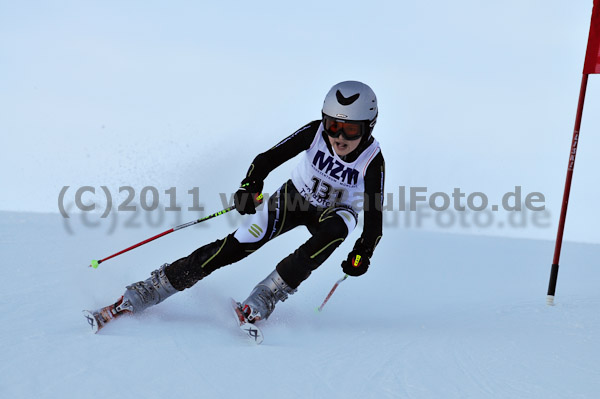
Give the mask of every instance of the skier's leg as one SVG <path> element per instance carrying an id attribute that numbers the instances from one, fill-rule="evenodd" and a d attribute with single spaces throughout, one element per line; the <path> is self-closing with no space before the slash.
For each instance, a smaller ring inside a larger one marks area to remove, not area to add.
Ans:
<path id="1" fill-rule="evenodd" d="M 242 244 L 235 237 L 233 233 L 224 238 L 203 246 L 188 256 L 180 259 L 170 264 L 165 264 L 151 273 L 151 277 L 143 281 L 127 286 L 121 302 L 116 305 L 117 312 L 126 311 L 138 313 L 151 306 L 156 305 L 175 293 L 183 290 L 192 286 L 198 281 L 222 266 L 233 263 L 245 257 L 263 244 L 258 243 L 252 244 Z"/>
<path id="2" fill-rule="evenodd" d="M 297 288 L 301 282 L 308 278 L 312 271 L 319 267 L 324 262 L 355 228 L 357 223 L 357 214 L 351 209 L 344 207 L 333 207 L 326 210 L 321 214 L 317 222 L 308 225 L 309 230 L 313 235 L 296 250 L 280 262 L 276 268 L 282 278 L 293 288 Z"/>
<path id="3" fill-rule="evenodd" d="M 268 234 L 276 223 L 280 214 L 279 208 L 281 188 L 276 196 L 271 197 L 269 204 L 265 204 L 257 208 L 257 212 L 249 217 L 245 217 L 242 224 L 238 230 L 222 239 L 217 240 L 198 249 L 188 256 L 180 259 L 169 265 L 164 265 L 159 271 L 153 272 L 153 276 L 149 279 L 127 287 L 124 297 L 124 310 L 138 312 L 162 301 L 174 293 L 190 287 L 219 268 L 232 263 L 239 261 L 258 249 L 273 237 L 273 234 Z M 157 286 L 154 282 L 161 283 Z M 281 228 L 277 231 L 282 232 Z"/>
<path id="4" fill-rule="evenodd" d="M 277 301 L 285 301 L 310 274 L 314 270 L 326 260 L 355 227 L 357 222 L 356 213 L 345 208 L 339 208 L 331 208 L 322 213 L 316 223 L 308 228 L 313 236 L 291 254 L 280 262 L 274 271 L 256 286 L 249 296 L 241 305 L 250 322 L 268 318 L 273 311 Z"/>
<path id="5" fill-rule="evenodd" d="M 268 205 L 264 204 L 258 207 L 256 213 L 244 218 L 241 226 L 233 233 L 223 239 L 217 240 L 198 249 L 188 256 L 180 259 L 169 266 L 165 272 L 172 285 L 178 290 L 183 290 L 190 287 L 219 268 L 238 261 L 244 258 L 264 245 L 271 238 L 267 234 L 276 219 L 276 212 L 271 205 L 275 199 L 272 197 Z"/>
<path id="6" fill-rule="evenodd" d="M 188 256 L 180 259 L 172 263 L 165 271 L 166 275 L 173 286 L 179 291 L 192 287 L 193 285 L 219 268 L 238 261 L 242 259 L 261 246 L 261 243 L 249 244 L 240 243 L 236 238 L 234 232 L 222 239 L 217 240 L 198 249 Z"/>
<path id="7" fill-rule="evenodd" d="M 219 268 L 238 261 L 244 258 L 262 246 L 275 235 L 266 233 L 276 230 L 278 234 L 286 231 L 293 227 L 292 222 L 278 228 L 278 219 L 286 213 L 280 211 L 281 204 L 285 204 L 279 194 L 284 188 L 287 195 L 287 182 L 270 201 L 258 208 L 255 214 L 245 218 L 241 227 L 232 234 L 201 247 L 188 256 L 180 259 L 170 264 L 166 264 L 158 270 L 154 272 L 150 278 L 127 287 L 124 297 L 123 303 L 119 305 L 120 309 L 135 312 L 139 312 L 162 301 L 174 293 L 190 287 Z"/>

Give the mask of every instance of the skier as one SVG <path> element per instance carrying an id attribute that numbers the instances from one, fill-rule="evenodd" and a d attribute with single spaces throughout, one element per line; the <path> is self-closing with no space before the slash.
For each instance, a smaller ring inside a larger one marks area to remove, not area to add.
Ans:
<path id="1" fill-rule="evenodd" d="M 345 81 L 333 86 L 325 97 L 321 119 L 308 123 L 267 151 L 256 156 L 234 197 L 235 209 L 242 215 L 248 214 L 241 227 L 224 238 L 205 245 L 187 256 L 153 271 L 149 279 L 127 286 L 123 297 L 110 307 L 110 314 L 101 311 L 100 326 L 121 313 L 138 313 L 176 293 L 192 286 L 219 268 L 241 260 L 272 239 L 300 225 L 306 226 L 311 234 L 309 239 L 288 256 L 279 262 L 274 270 L 252 290 L 248 298 L 238 305 L 247 321 L 251 323 L 268 318 L 279 301 L 285 301 L 312 272 L 323 263 L 356 227 L 359 210 L 364 209 L 364 228 L 352 250 L 341 264 L 343 272 L 351 276 L 360 276 L 366 272 L 375 248 L 382 236 L 382 207 L 384 179 L 384 159 L 377 141 L 372 135 L 378 112 L 376 96 L 368 85 L 356 81 Z M 263 187 L 263 182 L 270 172 L 304 150 L 304 154 L 290 177 L 265 204 L 259 205 L 258 199 Z"/>

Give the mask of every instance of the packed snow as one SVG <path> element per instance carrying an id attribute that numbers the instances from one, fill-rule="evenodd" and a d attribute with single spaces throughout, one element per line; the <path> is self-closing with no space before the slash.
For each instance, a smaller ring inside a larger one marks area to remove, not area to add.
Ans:
<path id="1" fill-rule="evenodd" d="M 159 232 L 152 228 L 118 229 L 112 234 L 86 227 L 72 219 L 67 231 L 65 219 L 55 214 L 0 212 L 0 246 L 4 263 L 0 307 L 0 397 L 7 398 L 172 398 L 228 398 L 244 396 L 275 398 L 596 398 L 600 392 L 600 378 L 598 334 L 600 330 L 599 245 L 564 243 L 555 307 L 547 306 L 545 300 L 553 243 L 548 241 L 446 234 L 388 227 L 366 275 L 344 280 L 320 314 L 315 311 L 342 273 L 339 265 L 356 237 L 356 232 L 262 325 L 266 340 L 259 347 L 249 342 L 237 329 L 229 307 L 229 297 L 244 299 L 256 282 L 265 277 L 282 257 L 296 248 L 309 234 L 300 228 L 276 239 L 245 260 L 219 270 L 194 286 L 137 316 L 120 318 L 94 336 L 81 312 L 115 302 L 127 284 L 147 278 L 152 270 L 224 235 L 229 226 L 218 218 L 205 223 L 209 225 L 174 233 L 102 264 L 97 270 L 88 267 L 90 260 L 108 255 Z"/>

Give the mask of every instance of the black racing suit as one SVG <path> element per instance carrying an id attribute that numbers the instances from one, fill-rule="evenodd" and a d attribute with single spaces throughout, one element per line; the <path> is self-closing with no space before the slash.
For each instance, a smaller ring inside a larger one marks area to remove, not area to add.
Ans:
<path id="1" fill-rule="evenodd" d="M 348 235 L 348 226 L 337 212 L 341 208 L 334 206 L 326 209 L 315 207 L 301 196 L 291 180 L 287 180 L 269 200 L 266 233 L 259 241 L 244 243 L 234 237 L 235 232 L 224 238 L 208 244 L 198 249 L 191 254 L 172 263 L 165 271 L 170 282 L 178 291 L 188 288 L 220 267 L 239 261 L 255 251 L 270 240 L 300 225 L 306 226 L 312 236 L 291 254 L 278 263 L 276 268 L 282 278 L 290 287 L 295 288 L 329 257 Z M 364 221 L 363 231 L 355 246 L 361 248 L 370 258 L 382 235 L 382 205 L 385 173 L 383 155 L 379 152 L 369 165 L 365 174 Z M 306 125 L 267 151 L 258 155 L 252 162 L 247 175 L 258 181 L 263 181 L 272 170 L 309 148 L 317 133 L 321 121 L 317 120 Z M 363 139 L 357 149 L 342 159 L 351 163 L 370 145 L 373 139 Z M 322 133 L 329 150 L 333 154 L 326 135 Z M 345 210 L 353 213 L 357 217 L 356 213 L 346 207 Z"/>

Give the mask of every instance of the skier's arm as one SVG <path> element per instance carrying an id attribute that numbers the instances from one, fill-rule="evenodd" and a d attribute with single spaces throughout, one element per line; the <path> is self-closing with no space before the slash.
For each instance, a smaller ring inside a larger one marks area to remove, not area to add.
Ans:
<path id="1" fill-rule="evenodd" d="M 353 249 L 346 260 L 342 262 L 342 267 L 345 273 L 352 276 L 359 276 L 365 273 L 369 266 L 371 258 L 377 245 L 382 237 L 382 213 L 385 173 L 385 164 L 381 151 L 373 160 L 370 164 L 365 175 L 365 185 L 364 220 L 363 231 L 360 238 L 356 242 Z"/>
<path id="2" fill-rule="evenodd" d="M 316 133 L 321 122 L 320 120 L 316 120 L 302 127 L 292 134 L 281 141 L 270 149 L 256 156 L 248 170 L 246 178 L 251 178 L 255 181 L 262 181 L 267 177 L 270 172 L 288 160 L 294 157 L 303 151 L 308 149 L 314 139 Z"/>
<path id="3" fill-rule="evenodd" d="M 240 187 L 234 195 L 234 203 L 236 208 L 240 214 L 253 214 L 256 212 L 255 208 L 258 203 L 258 195 L 262 192 L 264 180 L 270 172 L 282 164 L 310 147 L 321 122 L 319 119 L 304 126 L 286 138 L 270 149 L 256 156 L 248 170 L 246 176 L 241 182 Z"/>
<path id="4" fill-rule="evenodd" d="M 383 218 L 382 211 L 384 195 L 385 169 L 385 163 L 381 151 L 372 161 L 367 170 L 365 177 L 365 198 L 364 221 L 363 231 L 361 236 L 355 246 L 360 244 L 366 251 L 368 256 L 371 257 L 382 236 L 382 222 Z"/>

